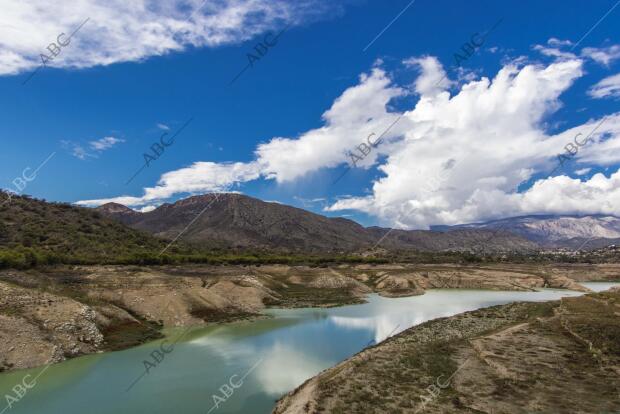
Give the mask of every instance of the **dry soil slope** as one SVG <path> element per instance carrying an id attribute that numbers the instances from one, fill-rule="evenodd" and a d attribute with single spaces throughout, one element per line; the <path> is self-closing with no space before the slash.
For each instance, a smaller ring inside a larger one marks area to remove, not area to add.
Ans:
<path id="1" fill-rule="evenodd" d="M 539 304 L 521 303 L 499 306 L 432 321 L 410 329 L 323 372 L 280 400 L 274 413 L 456 413 L 530 413 L 535 412 L 620 413 L 620 291 L 609 292 Z"/>

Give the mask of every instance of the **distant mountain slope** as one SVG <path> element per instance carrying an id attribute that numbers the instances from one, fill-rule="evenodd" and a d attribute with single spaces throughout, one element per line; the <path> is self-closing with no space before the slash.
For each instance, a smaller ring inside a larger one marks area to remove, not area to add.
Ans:
<path id="1" fill-rule="evenodd" d="M 445 232 L 418 230 L 393 230 L 371 226 L 368 230 L 381 242 L 381 247 L 391 250 L 407 250 L 414 249 L 424 251 L 466 251 L 479 253 L 509 251 L 521 252 L 538 250 L 539 246 L 535 243 L 519 236 L 503 230 L 495 231 L 484 229 L 459 229 Z"/>
<path id="2" fill-rule="evenodd" d="M 570 215 L 566 216 L 548 215 L 535 215 L 501 219 L 482 223 L 476 223 L 453 226 L 434 226 L 435 230 L 449 231 L 467 229 L 483 229 L 494 230 L 501 229 L 513 233 L 540 244 L 551 247 L 558 247 L 579 248 L 579 245 L 584 243 L 590 248 L 616 243 L 620 236 L 620 218 L 612 216 L 598 215 L 588 215 L 582 216 Z"/>
<path id="3" fill-rule="evenodd" d="M 148 252 L 159 251 L 166 243 L 145 232 L 134 230 L 106 217 L 93 209 L 77 207 L 67 204 L 51 203 L 22 196 L 13 196 L 9 202 L 5 193 L 0 191 L 0 251 L 5 250 L 4 256 L 0 255 L 0 264 L 5 260 L 13 261 L 14 257 L 8 257 L 7 254 L 14 255 L 30 249 L 40 255 L 50 254 L 56 257 L 64 256 L 85 259 L 117 257 Z M 32 260 L 38 260 L 30 254 Z"/>
<path id="4" fill-rule="evenodd" d="M 341 218 L 330 218 L 293 207 L 276 203 L 270 203 L 240 194 L 210 194 L 188 198 L 172 204 L 165 204 L 150 212 L 140 213 L 121 205 L 112 203 L 101 206 L 96 210 L 134 228 L 148 231 L 159 237 L 171 239 L 183 232 L 183 241 L 198 243 L 202 246 L 211 247 L 271 249 L 306 252 L 350 252 L 367 250 L 376 246 L 390 250 L 424 250 L 429 251 L 452 250 L 484 250 L 495 251 L 529 250 L 537 248 L 536 244 L 509 233 L 470 229 L 459 232 L 446 232 L 393 230 L 376 227 L 366 228 L 353 221 Z"/>
<path id="5" fill-rule="evenodd" d="M 159 237 L 172 239 L 178 235 L 187 227 L 183 235 L 183 241 L 198 243 L 208 247 L 267 249 L 276 248 L 292 251 L 323 252 L 352 251 L 362 249 L 372 244 L 372 240 L 366 233 L 364 227 L 352 221 L 340 218 L 329 218 L 300 209 L 276 203 L 270 203 L 238 194 L 209 194 L 184 199 L 172 204 L 165 204 L 150 212 L 139 213 L 117 204 L 107 204 L 97 208 L 101 213 L 117 219 L 123 223 L 135 228 L 148 231 Z"/>

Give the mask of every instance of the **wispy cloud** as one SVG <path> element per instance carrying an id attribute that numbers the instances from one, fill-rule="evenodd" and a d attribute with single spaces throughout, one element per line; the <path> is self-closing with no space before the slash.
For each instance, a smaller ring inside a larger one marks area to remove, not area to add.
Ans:
<path id="1" fill-rule="evenodd" d="M 575 175 L 576 174 L 580 176 L 588 174 L 592 169 L 593 168 L 583 168 L 585 169 L 580 169 L 575 171 Z"/>
<path id="2" fill-rule="evenodd" d="M 89 142 L 90 147 L 94 150 L 101 152 L 107 150 L 111 148 L 115 145 L 119 143 L 126 142 L 122 139 L 117 138 L 110 136 L 93 141 Z"/>
<path id="3" fill-rule="evenodd" d="M 66 150 L 73 156 L 79 159 L 84 160 L 90 157 L 96 157 L 96 155 L 88 152 L 81 144 L 66 140 L 62 140 L 61 143 L 62 147 Z"/>
<path id="4" fill-rule="evenodd" d="M 551 37 L 547 42 L 550 46 L 559 47 L 567 46 L 571 46 L 574 44 L 569 40 L 564 40 L 553 37 Z"/>
<path id="5" fill-rule="evenodd" d="M 599 48 L 589 47 L 585 48 L 581 51 L 581 55 L 585 57 L 589 58 L 605 66 L 609 66 L 612 62 L 620 58 L 620 45 L 613 45 L 606 47 Z"/>
<path id="6" fill-rule="evenodd" d="M 147 205 L 147 206 L 140 208 L 138 211 L 142 213 L 146 213 L 155 210 L 157 207 L 157 205 Z"/>
<path id="7" fill-rule="evenodd" d="M 150 57 L 163 55 L 190 47 L 214 47 L 246 41 L 259 34 L 291 24 L 298 25 L 339 12 L 343 7 L 326 0 L 164 0 L 155 2 L 148 0 L 110 0 L 105 2 L 98 0 L 82 0 L 71 2 L 64 2 L 44 0 L 3 0 L 0 18 L 0 75 L 14 74 L 35 69 L 41 65 L 41 54 L 46 52 L 47 45 L 63 33 L 67 35 L 88 16 L 90 22 L 82 28 L 79 35 L 71 39 L 71 47 L 63 51 L 62 55 L 45 65 L 60 68 L 83 68 L 124 62 L 139 61 Z"/>
<path id="8" fill-rule="evenodd" d="M 570 51 L 561 50 L 564 48 L 572 45 L 572 42 L 565 40 L 561 40 L 553 37 L 548 40 L 546 45 L 535 45 L 531 48 L 546 56 L 553 57 L 559 59 L 575 59 L 576 55 Z"/>
<path id="9" fill-rule="evenodd" d="M 90 141 L 87 145 L 67 140 L 62 140 L 61 144 L 64 149 L 68 150 L 71 155 L 79 159 L 84 160 L 91 158 L 97 158 L 99 154 L 114 147 L 117 143 L 118 144 L 126 141 L 112 136 L 108 136 L 97 140 Z"/>
<path id="10" fill-rule="evenodd" d="M 594 85 L 589 89 L 588 93 L 591 97 L 599 99 L 611 97 L 620 98 L 620 73 L 607 77 L 603 79 Z"/>

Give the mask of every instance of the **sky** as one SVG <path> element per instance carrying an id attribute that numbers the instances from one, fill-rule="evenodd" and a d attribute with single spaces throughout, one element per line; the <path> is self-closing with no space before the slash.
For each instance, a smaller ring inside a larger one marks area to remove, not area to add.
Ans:
<path id="1" fill-rule="evenodd" d="M 115 201 L 144 212 L 188 196 L 213 192 L 237 192 L 268 201 L 284 203 L 329 216 L 350 218 L 363 224 L 425 229 L 431 225 L 468 223 L 529 214 L 620 214 L 620 0 L 566 1 L 347 0 L 160 0 L 77 0 L 72 2 L 3 0 L 0 18 L 0 120 L 3 127 L 0 154 L 0 187 L 16 194 L 92 207 Z"/>

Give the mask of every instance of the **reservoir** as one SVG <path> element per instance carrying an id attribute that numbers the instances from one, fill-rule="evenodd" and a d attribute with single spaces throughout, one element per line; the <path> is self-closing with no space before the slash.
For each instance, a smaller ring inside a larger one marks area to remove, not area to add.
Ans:
<path id="1" fill-rule="evenodd" d="M 535 292 L 519 292 L 475 290 L 437 289 L 420 296 L 401 298 L 385 298 L 374 294 L 368 296 L 368 303 L 325 309 L 271 309 L 266 311 L 270 318 L 197 328 L 177 328 L 166 330 L 167 341 L 159 340 L 123 351 L 84 356 L 51 366 L 0 374 L 0 410 L 8 414 L 269 414 L 275 405 L 275 401 L 313 376 L 362 350 L 410 327 L 430 320 L 480 308 L 518 301 L 544 301 L 582 294 L 566 290 L 546 289 Z M 37 376 L 36 385 L 29 388 L 20 400 L 8 407 L 6 397 L 14 386 L 24 380 L 30 385 Z M 617 283 L 587 282 L 582 284 L 596 291 L 606 290 Z"/>

